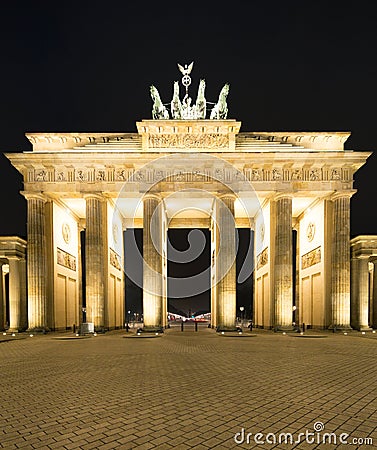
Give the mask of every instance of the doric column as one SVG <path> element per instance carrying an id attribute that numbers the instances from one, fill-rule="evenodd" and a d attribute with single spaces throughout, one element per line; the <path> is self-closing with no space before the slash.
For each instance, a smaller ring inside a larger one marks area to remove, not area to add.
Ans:
<path id="1" fill-rule="evenodd" d="M 290 195 L 282 195 L 275 198 L 274 206 L 275 222 L 274 261 L 274 289 L 275 321 L 274 323 L 275 329 L 284 329 L 292 326 L 293 288 L 293 281 L 292 228 L 292 199 Z"/>
<path id="2" fill-rule="evenodd" d="M 27 263 L 28 295 L 28 326 L 30 331 L 48 331 L 47 306 L 47 262 L 46 239 L 45 214 L 45 206 L 46 200 L 42 195 L 34 194 L 24 194 L 27 199 Z"/>
<path id="3" fill-rule="evenodd" d="M 352 194 L 340 192 L 333 196 L 332 239 L 331 268 L 331 297 L 332 323 L 330 328 L 335 329 L 350 329 L 350 234 L 350 198 Z"/>
<path id="4" fill-rule="evenodd" d="M 236 243 L 234 213 L 234 207 L 235 195 L 231 194 L 224 194 L 216 201 L 216 218 L 219 236 L 219 250 L 217 256 L 217 326 L 219 330 L 230 330 L 235 329 L 236 313 Z"/>
<path id="5" fill-rule="evenodd" d="M 24 316 L 23 311 L 23 307 L 26 306 L 22 304 L 21 289 L 21 278 L 22 280 L 20 262 L 18 258 L 8 258 L 9 262 L 9 317 L 10 321 L 9 326 L 9 331 L 15 332 L 22 331 L 25 325 L 22 321 Z"/>
<path id="6" fill-rule="evenodd" d="M 217 292 L 217 260 L 219 237 L 218 227 L 215 218 L 216 214 L 216 204 L 214 204 L 214 208 L 211 219 L 211 261 L 210 259 L 211 267 L 211 274 L 210 272 L 211 280 L 211 327 L 213 328 L 217 327 L 218 314 L 217 311 L 217 303 L 218 299 Z"/>
<path id="7" fill-rule="evenodd" d="M 157 330 L 162 327 L 162 303 L 163 293 L 162 284 L 163 278 L 162 271 L 163 257 L 161 253 L 162 248 L 161 221 L 162 210 L 161 212 L 160 198 L 156 195 L 147 193 L 143 199 L 143 308 L 144 330 Z"/>
<path id="8" fill-rule="evenodd" d="M 106 285 L 105 274 L 105 267 L 107 267 L 108 262 L 105 250 L 107 246 L 106 205 L 102 196 L 97 194 L 88 194 L 85 196 L 86 204 L 86 221 L 85 244 L 86 289 L 86 321 L 94 324 L 95 331 L 103 331 L 105 324 L 105 289 Z"/>
<path id="9" fill-rule="evenodd" d="M 351 310 L 351 326 L 359 330 L 369 329 L 369 270 L 368 261 L 369 255 L 362 258 L 353 258 L 351 262 L 352 274 L 352 287 Z"/>
<path id="10" fill-rule="evenodd" d="M 0 331 L 3 331 L 5 328 L 5 303 L 3 281 L 3 269 L 2 271 L 3 264 L 4 263 L 0 262 Z"/>

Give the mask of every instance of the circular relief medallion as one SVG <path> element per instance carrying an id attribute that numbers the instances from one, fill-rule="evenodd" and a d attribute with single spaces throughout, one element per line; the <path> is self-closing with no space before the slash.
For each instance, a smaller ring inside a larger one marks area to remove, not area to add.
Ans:
<path id="1" fill-rule="evenodd" d="M 71 231 L 69 225 L 67 223 L 63 223 L 62 228 L 62 234 L 64 241 L 68 244 L 70 240 L 71 236 Z"/>
<path id="2" fill-rule="evenodd" d="M 310 222 L 307 227 L 306 234 L 308 241 L 310 242 L 314 239 L 315 233 L 315 224 L 311 222 Z"/>
<path id="3" fill-rule="evenodd" d="M 113 227 L 112 231 L 113 233 L 113 237 L 114 243 L 118 243 L 118 236 L 119 230 L 117 224 L 114 224 Z"/>

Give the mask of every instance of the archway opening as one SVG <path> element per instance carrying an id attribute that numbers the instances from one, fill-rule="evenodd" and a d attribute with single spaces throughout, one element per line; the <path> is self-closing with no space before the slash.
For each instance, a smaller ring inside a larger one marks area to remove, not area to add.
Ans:
<path id="1" fill-rule="evenodd" d="M 168 310 L 170 321 L 174 323 L 175 318 L 183 317 L 185 321 L 203 319 L 203 322 L 209 321 L 211 288 L 210 283 L 210 246 L 211 242 L 209 230 L 204 228 L 196 228 L 194 229 L 183 228 L 179 229 L 168 229 L 168 238 L 169 242 L 167 258 L 168 260 L 167 266 L 168 280 L 167 286 Z M 195 240 L 198 245 L 191 245 Z M 190 253 L 190 244 L 192 250 Z"/>

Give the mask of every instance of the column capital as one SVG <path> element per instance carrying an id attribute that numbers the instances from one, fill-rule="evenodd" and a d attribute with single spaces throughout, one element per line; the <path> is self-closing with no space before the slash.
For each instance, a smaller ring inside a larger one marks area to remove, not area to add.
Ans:
<path id="1" fill-rule="evenodd" d="M 102 192 L 94 192 L 90 193 L 85 193 L 83 196 L 84 199 L 86 200 L 91 199 L 95 199 L 101 201 L 105 201 L 106 199 L 103 194 Z"/>
<path id="2" fill-rule="evenodd" d="M 287 198 L 288 199 L 292 199 L 293 197 L 293 193 L 291 192 L 278 192 L 280 193 L 276 193 L 269 199 L 272 201 L 276 201 Z"/>
<path id="3" fill-rule="evenodd" d="M 40 200 L 44 202 L 47 202 L 47 199 L 45 195 L 41 192 L 34 192 L 20 191 L 20 194 L 24 196 L 27 200 L 33 200 L 31 199 Z"/>
<path id="4" fill-rule="evenodd" d="M 160 202 L 162 200 L 161 196 L 155 193 L 150 192 L 146 192 L 143 196 L 142 198 L 143 202 L 145 200 L 153 199 L 156 200 Z"/>
<path id="5" fill-rule="evenodd" d="M 222 193 L 217 195 L 216 197 L 219 199 L 224 200 L 231 200 L 235 201 L 237 199 L 237 195 L 231 192 L 225 192 L 227 193 Z"/>
<path id="6" fill-rule="evenodd" d="M 329 200 L 333 200 L 332 201 L 339 199 L 337 198 L 350 198 L 358 191 L 355 189 L 351 189 L 353 190 L 336 191 L 329 196 Z"/>

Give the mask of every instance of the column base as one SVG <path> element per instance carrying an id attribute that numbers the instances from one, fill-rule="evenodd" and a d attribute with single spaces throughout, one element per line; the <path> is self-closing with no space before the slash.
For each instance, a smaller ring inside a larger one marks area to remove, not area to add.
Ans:
<path id="1" fill-rule="evenodd" d="M 328 329 L 329 330 L 334 332 L 348 332 L 353 331 L 353 328 L 351 326 L 345 325 L 347 326 L 341 325 L 343 326 L 337 325 L 330 325 Z"/>
<path id="2" fill-rule="evenodd" d="M 161 326 L 144 326 L 144 327 L 139 329 L 140 332 L 145 333 L 163 333 L 164 331 L 163 327 Z"/>
<path id="3" fill-rule="evenodd" d="M 233 326 L 218 325 L 216 328 L 216 332 L 233 332 L 242 331 L 241 327 Z"/>
<path id="4" fill-rule="evenodd" d="M 34 327 L 32 328 L 28 328 L 26 331 L 26 332 L 36 334 L 45 334 L 51 331 L 48 327 Z"/>
<path id="5" fill-rule="evenodd" d="M 293 331 L 297 332 L 297 326 L 290 325 L 286 326 L 281 325 L 277 325 L 273 327 L 273 331 L 276 332 L 293 332 Z"/>
<path id="6" fill-rule="evenodd" d="M 372 328 L 368 326 L 362 326 L 355 328 L 359 331 L 364 331 L 369 332 L 373 331 L 373 328 Z"/>

